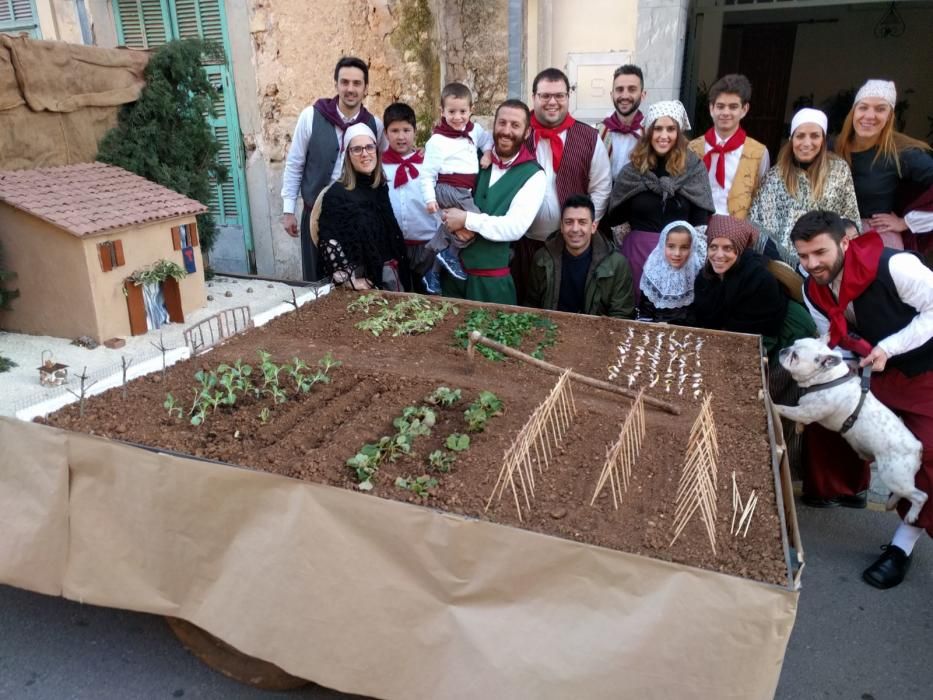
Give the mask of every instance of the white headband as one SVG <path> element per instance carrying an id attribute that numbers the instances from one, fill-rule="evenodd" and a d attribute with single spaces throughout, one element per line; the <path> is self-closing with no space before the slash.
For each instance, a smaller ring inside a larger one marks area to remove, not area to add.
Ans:
<path id="1" fill-rule="evenodd" d="M 819 110 L 811 108 L 803 108 L 794 115 L 791 124 L 790 133 L 791 137 L 800 125 L 808 123 L 813 123 L 820 126 L 825 136 L 828 129 L 828 120 L 826 114 Z"/>
<path id="2" fill-rule="evenodd" d="M 353 138 L 359 136 L 365 136 L 372 140 L 375 144 L 377 140 L 372 130 L 364 123 L 357 123 L 350 127 L 344 132 L 343 139 L 343 143 L 348 146 Z"/>
<path id="3" fill-rule="evenodd" d="M 689 131 L 691 127 L 686 111 L 682 103 L 677 100 L 667 100 L 653 103 L 646 109 L 645 122 L 650 127 L 659 117 L 669 117 L 679 124 L 681 131 Z"/>
<path id="4" fill-rule="evenodd" d="M 893 109 L 896 104 L 896 90 L 895 83 L 891 81 L 872 79 L 866 82 L 858 91 L 853 104 L 856 104 L 865 98 L 870 97 L 880 98 L 889 104 Z"/>

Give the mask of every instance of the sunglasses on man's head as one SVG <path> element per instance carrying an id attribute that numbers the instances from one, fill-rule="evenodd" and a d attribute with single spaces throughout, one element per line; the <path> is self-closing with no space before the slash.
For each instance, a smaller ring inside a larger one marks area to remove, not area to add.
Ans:
<path id="1" fill-rule="evenodd" d="M 376 152 L 376 145 L 371 143 L 365 145 L 351 146 L 347 149 L 350 154 L 358 156 L 365 152 L 365 153 L 372 154 Z"/>

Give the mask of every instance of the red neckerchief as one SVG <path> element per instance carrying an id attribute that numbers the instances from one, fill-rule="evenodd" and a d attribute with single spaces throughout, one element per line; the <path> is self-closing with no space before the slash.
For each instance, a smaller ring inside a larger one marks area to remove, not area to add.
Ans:
<path id="1" fill-rule="evenodd" d="M 630 124 L 625 124 L 619 117 L 617 112 L 613 112 L 610 116 L 605 118 L 603 122 L 608 132 L 613 132 L 620 133 L 624 135 L 629 134 L 636 136 L 641 136 L 642 132 L 642 124 L 644 116 L 641 111 L 637 111 Z"/>
<path id="2" fill-rule="evenodd" d="M 422 164 L 424 160 L 424 156 L 422 152 L 416 151 L 409 156 L 403 156 L 390 148 L 383 153 L 383 164 L 394 164 L 399 166 L 396 171 L 393 184 L 393 188 L 398 188 L 406 184 L 410 179 L 413 180 L 419 176 L 419 172 L 415 165 Z"/>
<path id="3" fill-rule="evenodd" d="M 575 119 L 568 114 L 561 123 L 551 128 L 543 126 L 537 119 L 534 113 L 531 114 L 531 125 L 533 129 L 534 137 L 534 143 L 536 147 L 542 138 L 549 140 L 552 153 L 552 160 L 553 168 L 556 173 L 559 168 L 563 152 L 564 144 L 560 138 L 560 134 L 566 131 L 575 123 Z"/>
<path id="4" fill-rule="evenodd" d="M 491 156 L 492 164 L 503 170 L 507 170 L 510 168 L 528 161 L 534 161 L 535 157 L 523 142 L 518 153 L 509 163 L 503 162 L 493 149 Z"/>
<path id="5" fill-rule="evenodd" d="M 708 172 L 711 167 L 712 158 L 714 154 L 720 154 L 717 161 L 715 177 L 720 187 L 725 188 L 725 154 L 735 150 L 743 145 L 746 139 L 746 133 L 740 126 L 737 131 L 723 144 L 719 146 L 717 137 L 714 128 L 710 128 L 705 135 L 705 141 L 712 149 L 705 154 L 703 160 Z"/>
<path id="6" fill-rule="evenodd" d="M 338 97 L 332 98 L 321 98 L 316 101 L 313 106 L 315 110 L 321 114 L 330 124 L 344 132 L 352 126 L 358 123 L 366 123 L 371 114 L 362 105 L 357 115 L 351 120 L 345 121 L 338 107 Z M 342 133 L 340 149 L 343 150 Z"/>
<path id="7" fill-rule="evenodd" d="M 810 276 L 807 281 L 808 291 L 819 308 L 828 312 L 830 323 L 830 338 L 829 345 L 833 347 L 840 346 L 864 357 L 871 353 L 872 347 L 865 339 L 852 337 L 849 333 L 845 313 L 848 304 L 860 296 L 876 278 L 881 254 L 884 248 L 882 240 L 877 232 L 870 231 L 850 241 L 845 254 L 838 302 L 834 297 L 829 285 L 816 284 Z"/>
<path id="8" fill-rule="evenodd" d="M 466 127 L 461 131 L 450 126 L 443 117 L 442 117 L 439 123 L 434 127 L 432 134 L 439 134 L 451 138 L 466 138 L 473 142 L 473 140 L 470 134 L 474 127 L 474 123 L 468 120 Z"/>

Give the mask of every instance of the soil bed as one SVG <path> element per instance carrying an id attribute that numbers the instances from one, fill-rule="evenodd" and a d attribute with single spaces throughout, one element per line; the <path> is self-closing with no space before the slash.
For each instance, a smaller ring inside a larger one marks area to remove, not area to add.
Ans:
<path id="1" fill-rule="evenodd" d="M 661 352 L 661 379 L 645 393 L 672 402 L 683 410 L 679 417 L 646 406 L 647 432 L 621 507 L 614 510 L 608 488 L 589 506 L 606 455 L 632 402 L 578 383 L 572 384 L 578 414 L 549 469 L 538 475 L 532 512 L 520 523 L 510 493 L 484 511 L 509 444 L 535 407 L 547 396 L 558 377 L 515 360 L 491 361 L 478 355 L 471 366 L 463 349 L 455 345 L 453 332 L 473 306 L 461 304 L 428 334 L 378 338 L 353 326 L 367 314 L 346 308 L 358 295 L 337 291 L 302 309 L 249 332 L 208 353 L 168 368 L 164 381 L 159 373 L 130 382 L 126 402 L 118 388 L 87 400 L 83 419 L 74 404 L 48 417 L 47 424 L 354 490 L 358 487 L 355 473 L 344 464 L 363 446 L 395 433 L 393 422 L 406 406 L 418 406 L 438 386 L 462 389 L 462 399 L 451 408 L 435 407 L 438 419 L 430 435 L 415 438 L 411 454 L 381 465 L 368 496 L 400 500 L 570 539 L 784 586 L 788 584 L 772 470 L 756 338 L 582 316 L 549 315 L 558 324 L 556 344 L 543 349 L 543 359 L 593 377 L 639 388 L 650 384 L 649 356 L 668 341 L 655 342 L 659 331 L 702 343 L 686 370 L 688 379 L 665 385 L 662 372 L 671 364 Z M 240 360 L 258 369 L 258 349 L 267 350 L 278 364 L 297 356 L 313 367 L 327 351 L 344 364 L 331 370 L 331 381 L 274 406 L 271 399 L 245 397 L 232 409 L 221 407 L 199 427 L 170 416 L 162 405 L 170 391 L 186 411 L 191 405 L 195 372 Z M 677 488 L 690 430 L 699 410 L 701 390 L 711 392 L 720 450 L 717 496 L 717 553 L 713 554 L 700 515 L 696 514 L 674 545 L 670 546 Z M 435 473 L 427 467 L 427 455 L 443 447 L 448 434 L 467 432 L 463 412 L 482 390 L 493 391 L 504 403 L 504 413 L 491 419 L 483 432 L 471 433 L 470 449 L 459 453 L 450 473 Z M 731 535 L 733 470 L 743 499 L 754 489 L 760 499 L 746 537 Z M 425 498 L 396 486 L 396 478 L 426 475 L 439 479 Z M 529 353 L 542 338 L 537 329 L 522 346 Z M 620 344 L 627 347 L 625 361 L 617 371 Z M 630 380 L 637 357 L 642 358 L 641 372 Z M 265 424 L 260 418 L 263 408 L 270 408 Z"/>

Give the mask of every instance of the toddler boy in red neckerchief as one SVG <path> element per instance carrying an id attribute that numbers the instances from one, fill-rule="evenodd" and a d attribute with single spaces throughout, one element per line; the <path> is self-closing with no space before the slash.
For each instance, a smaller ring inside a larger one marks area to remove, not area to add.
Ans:
<path id="1" fill-rule="evenodd" d="M 472 122 L 472 94 L 469 88 L 460 83 L 450 83 L 443 88 L 441 95 L 441 119 L 425 147 L 424 162 L 421 169 L 421 185 L 427 212 L 433 214 L 442 208 L 455 208 L 470 212 L 478 212 L 472 194 L 480 167 L 488 167 L 491 161 L 492 136 L 479 125 Z M 466 274 L 460 262 L 458 250 L 469 244 L 461 241 L 442 223 L 426 248 L 436 254 L 435 264 L 424 276 L 423 282 L 429 293 L 440 293 L 440 273 L 442 268 L 458 280 L 466 280 Z M 483 154 L 480 160 L 479 151 Z"/>

